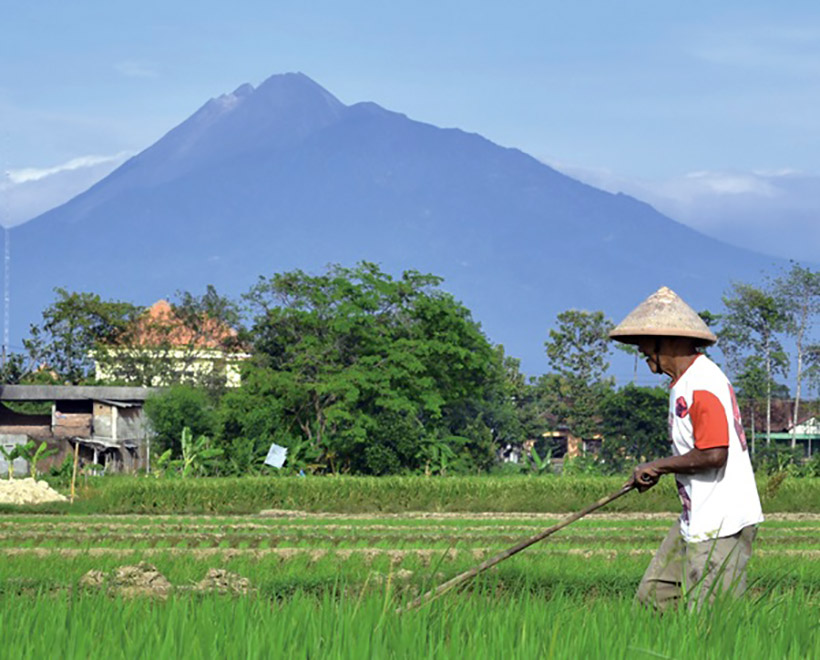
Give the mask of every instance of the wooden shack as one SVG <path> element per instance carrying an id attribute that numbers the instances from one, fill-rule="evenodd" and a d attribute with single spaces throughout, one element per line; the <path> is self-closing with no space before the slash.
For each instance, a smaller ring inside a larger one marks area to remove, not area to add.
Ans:
<path id="1" fill-rule="evenodd" d="M 38 442 L 44 441 L 58 452 L 38 465 L 41 470 L 62 462 L 77 444 L 81 460 L 85 464 L 99 465 L 103 470 L 132 472 L 146 467 L 149 460 L 149 429 L 143 413 L 143 405 L 148 396 L 158 390 L 154 388 L 103 386 L 2 385 L 0 389 L 0 443 L 9 446 L 32 439 Z M 22 412 L 11 407 L 23 403 L 51 403 L 51 414 Z M 0 457 L 0 473 L 6 469 L 5 463 Z M 19 472 L 21 468 L 15 460 L 15 470 Z"/>

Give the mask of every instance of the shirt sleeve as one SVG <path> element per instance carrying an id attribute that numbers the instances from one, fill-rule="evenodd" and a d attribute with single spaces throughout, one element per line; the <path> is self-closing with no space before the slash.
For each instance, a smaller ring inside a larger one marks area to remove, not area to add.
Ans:
<path id="1" fill-rule="evenodd" d="M 703 450 L 705 449 L 729 446 L 729 431 L 727 414 L 719 399 L 711 392 L 703 390 L 695 390 L 693 394 L 693 402 L 690 409 L 690 413 L 693 430 L 695 448 Z"/>

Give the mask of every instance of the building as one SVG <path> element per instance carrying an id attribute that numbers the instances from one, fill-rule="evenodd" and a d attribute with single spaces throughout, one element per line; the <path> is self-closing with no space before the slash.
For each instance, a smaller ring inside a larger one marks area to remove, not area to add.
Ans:
<path id="1" fill-rule="evenodd" d="M 770 435 L 772 442 L 780 446 L 789 446 L 793 437 L 797 447 L 802 448 L 804 458 L 811 458 L 820 448 L 820 419 L 814 415 L 805 418 L 795 426 L 791 423 L 772 431 Z M 764 432 L 755 432 L 758 447 L 765 446 L 768 435 Z"/>
<path id="2" fill-rule="evenodd" d="M 557 430 L 544 432 L 539 439 L 527 439 L 519 446 L 508 443 L 498 452 L 499 459 L 504 463 L 524 463 L 534 450 L 542 457 L 549 457 L 551 463 L 559 471 L 561 470 L 565 459 L 574 459 L 586 454 L 599 454 L 603 440 L 602 436 L 597 434 L 591 438 L 585 439 L 573 435 L 565 425 L 560 425 Z"/>
<path id="3" fill-rule="evenodd" d="M 118 341 L 95 353 L 95 377 L 98 382 L 131 382 L 160 387 L 179 382 L 202 383 L 209 381 L 231 387 L 240 386 L 241 363 L 250 357 L 239 345 L 236 331 L 218 320 L 193 316 L 183 318 L 167 300 L 160 300 L 145 311 L 120 337 Z"/>
<path id="4" fill-rule="evenodd" d="M 32 439 L 39 443 L 45 441 L 50 448 L 58 450 L 56 454 L 44 460 L 38 467 L 48 469 L 51 465 L 60 464 L 78 445 L 80 460 L 85 464 L 95 464 L 108 471 L 132 472 L 146 467 L 150 460 L 150 433 L 143 409 L 143 405 L 148 396 L 158 391 L 154 388 L 102 386 L 4 385 L 0 387 L 0 441 L 7 449 Z M 50 404 L 50 413 L 26 413 L 14 409 L 15 405 L 23 403 Z M 18 459 L 14 465 L 15 473 L 26 472 L 25 460 Z M 0 475 L 7 470 L 6 461 L 0 456 Z"/>

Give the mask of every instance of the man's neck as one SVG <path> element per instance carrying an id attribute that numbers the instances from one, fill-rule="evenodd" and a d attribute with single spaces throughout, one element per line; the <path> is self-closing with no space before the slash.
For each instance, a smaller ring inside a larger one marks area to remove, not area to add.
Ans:
<path id="1" fill-rule="evenodd" d="M 699 353 L 688 353 L 688 354 L 676 356 L 671 356 L 667 358 L 669 361 L 664 370 L 672 379 L 673 383 L 677 381 L 699 356 Z"/>

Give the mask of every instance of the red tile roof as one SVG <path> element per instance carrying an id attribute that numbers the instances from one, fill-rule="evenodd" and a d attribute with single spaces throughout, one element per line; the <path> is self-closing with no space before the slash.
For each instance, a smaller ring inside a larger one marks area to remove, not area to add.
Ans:
<path id="1" fill-rule="evenodd" d="M 178 347 L 188 347 L 218 349 L 223 349 L 228 342 L 236 337 L 236 331 L 217 319 L 205 318 L 199 319 L 196 327 L 187 324 L 185 319 L 179 316 L 167 300 L 161 299 L 148 308 L 138 319 L 127 334 L 130 340 L 136 345 L 145 347 L 167 345 Z"/>

